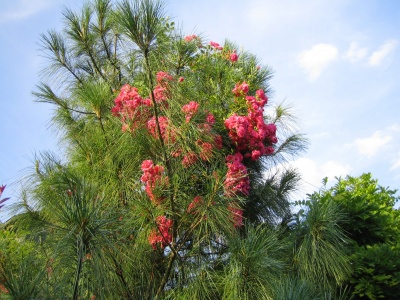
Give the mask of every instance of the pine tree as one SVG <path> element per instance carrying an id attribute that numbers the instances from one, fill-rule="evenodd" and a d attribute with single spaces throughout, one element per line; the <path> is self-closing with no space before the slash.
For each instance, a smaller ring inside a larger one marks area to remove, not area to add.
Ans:
<path id="1" fill-rule="evenodd" d="M 279 104 L 274 110 L 267 105 L 272 73 L 268 67 L 263 67 L 254 55 L 239 50 L 234 43 L 226 41 L 222 46 L 215 42 L 206 43 L 199 35 L 184 35 L 164 13 L 163 3 L 149 0 L 124 1 L 114 4 L 109 0 L 95 0 L 84 5 L 80 13 L 65 9 L 63 14 L 65 27 L 63 32 L 49 31 L 41 37 L 42 50 L 50 63 L 34 93 L 38 101 L 52 104 L 55 108 L 52 122 L 64 148 L 62 155 L 43 153 L 35 157 L 35 167 L 28 179 L 15 221 L 16 227 L 29 230 L 28 240 L 38 245 L 33 252 L 37 269 L 31 295 L 46 299 L 275 299 L 289 294 L 287 284 L 298 286 L 300 298 L 304 290 L 311 295 L 320 295 L 321 290 L 306 276 L 296 277 L 297 269 L 292 267 L 292 241 L 284 221 L 290 218 L 289 198 L 299 179 L 298 173 L 292 168 L 271 173 L 274 167 L 305 149 L 306 139 L 296 131 L 290 111 Z M 12 295 L 20 279 L 0 271 L 0 280 Z"/>

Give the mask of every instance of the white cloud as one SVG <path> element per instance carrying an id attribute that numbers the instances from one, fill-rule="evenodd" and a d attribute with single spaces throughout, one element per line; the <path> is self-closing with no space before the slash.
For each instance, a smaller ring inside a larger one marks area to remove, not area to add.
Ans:
<path id="1" fill-rule="evenodd" d="M 352 42 L 349 49 L 346 53 L 344 57 L 350 60 L 351 62 L 355 62 L 360 60 L 366 57 L 368 52 L 367 48 L 360 48 L 356 42 Z"/>
<path id="2" fill-rule="evenodd" d="M 4 23 L 6 22 L 20 20 L 35 14 L 53 4 L 54 2 L 47 0 L 18 0 L 16 1 L 11 1 L 9 6 L 1 9 L 0 14 L 0 23 Z"/>
<path id="3" fill-rule="evenodd" d="M 350 166 L 342 163 L 338 161 L 331 160 L 324 163 L 319 163 L 313 159 L 307 158 L 300 158 L 282 167 L 287 167 L 289 166 L 294 167 L 300 172 L 302 180 L 301 185 L 299 190 L 296 194 L 300 200 L 306 198 L 306 194 L 310 194 L 320 189 L 321 187 L 323 178 L 327 177 L 331 180 L 335 177 L 345 176 L 350 174 L 351 170 L 352 170 Z"/>
<path id="4" fill-rule="evenodd" d="M 398 42 L 397 40 L 389 40 L 381 46 L 378 50 L 373 52 L 369 58 L 368 63 L 369 65 L 374 66 L 378 66 L 382 64 L 385 60 L 386 56 L 387 57 L 394 51 L 397 46 Z"/>
<path id="5" fill-rule="evenodd" d="M 392 131 L 399 132 L 400 132 L 400 125 L 396 123 L 393 124 L 386 129 L 388 129 Z"/>
<path id="6" fill-rule="evenodd" d="M 372 157 L 373 156 L 381 150 L 383 146 L 387 145 L 392 139 L 393 138 L 389 135 L 384 135 L 382 131 L 376 131 L 372 136 L 365 138 L 359 138 L 354 141 L 354 145 L 355 145 L 359 153 L 368 157 Z"/>
<path id="7" fill-rule="evenodd" d="M 299 54 L 298 59 L 300 65 L 305 71 L 308 75 L 311 81 L 313 81 L 319 77 L 324 69 L 333 61 L 337 58 L 338 54 L 338 50 L 335 46 L 328 44 L 321 43 L 321 44 L 314 45 L 311 49 L 304 51 Z"/>

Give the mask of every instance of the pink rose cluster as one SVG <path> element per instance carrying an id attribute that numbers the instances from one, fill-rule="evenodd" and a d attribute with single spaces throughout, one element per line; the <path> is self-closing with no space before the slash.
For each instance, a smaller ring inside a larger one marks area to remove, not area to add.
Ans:
<path id="1" fill-rule="evenodd" d="M 224 191 L 225 189 L 224 195 L 229 198 L 235 197 L 240 194 L 248 196 L 250 188 L 250 182 L 248 176 L 247 168 L 242 163 L 243 159 L 243 155 L 238 152 L 233 155 L 228 155 L 226 159 L 226 164 L 228 169 L 224 183 Z"/>
<path id="2" fill-rule="evenodd" d="M 175 142 L 176 138 L 175 136 L 170 129 L 169 124 L 169 120 L 167 117 L 163 116 L 159 116 L 158 118 L 158 122 L 160 127 L 161 135 L 164 141 L 168 143 L 172 143 Z M 156 140 L 158 138 L 158 134 L 157 127 L 156 119 L 157 118 L 153 117 L 148 120 L 146 125 L 149 132 Z"/>
<path id="3" fill-rule="evenodd" d="M 236 50 L 233 50 L 229 55 L 228 57 L 231 62 L 236 62 L 238 59 L 238 53 L 237 55 Z"/>
<path id="4" fill-rule="evenodd" d="M 144 99 L 138 94 L 138 89 L 129 85 L 130 84 L 126 84 L 122 86 L 119 94 L 114 101 L 115 105 L 111 110 L 113 115 L 121 118 L 123 124 L 122 131 L 130 130 L 134 130 L 138 128 L 144 121 L 148 119 L 151 114 L 149 107 L 151 106 L 151 102 L 150 98 Z M 132 124 L 130 127 L 127 123 L 132 120 Z"/>
<path id="5" fill-rule="evenodd" d="M 189 35 L 184 38 L 184 39 L 186 42 L 190 42 L 199 38 L 195 35 L 193 34 L 191 35 Z"/>
<path id="6" fill-rule="evenodd" d="M 204 122 L 197 124 L 198 128 L 204 136 L 208 136 L 213 142 L 209 142 L 198 139 L 195 144 L 197 147 L 198 151 L 196 152 L 192 150 L 185 153 L 182 160 L 182 165 L 186 168 L 198 162 L 199 158 L 205 161 L 209 161 L 212 156 L 212 152 L 214 148 L 221 149 L 222 147 L 222 136 L 212 133 L 212 128 L 215 123 L 215 119 L 214 115 L 209 112 L 205 111 L 205 117 Z M 194 101 L 190 101 L 189 103 L 182 106 L 181 110 L 185 115 L 185 120 L 187 124 L 191 122 L 194 116 L 198 113 L 200 106 L 198 102 Z M 183 152 L 181 149 L 177 149 L 171 154 L 175 157 L 182 156 Z"/>
<path id="7" fill-rule="evenodd" d="M 181 109 L 186 115 L 185 114 L 186 123 L 189 123 L 194 114 L 196 113 L 199 107 L 199 105 L 197 102 L 193 101 L 192 100 L 189 104 L 183 105 L 182 109 Z"/>
<path id="8" fill-rule="evenodd" d="M 210 41 L 210 46 L 215 49 L 218 50 L 223 50 L 223 48 L 224 47 L 220 46 L 220 44 L 216 42 Z"/>
<path id="9" fill-rule="evenodd" d="M 247 168 L 242 163 L 243 159 L 243 155 L 238 152 L 233 155 L 228 155 L 226 159 L 226 164 L 228 169 L 224 183 L 224 195 L 228 198 L 233 198 L 239 195 L 249 195 L 250 187 L 250 182 L 248 176 Z M 231 213 L 233 222 L 235 228 L 239 227 L 243 225 L 243 211 L 236 202 L 232 202 L 228 204 L 228 209 Z"/>
<path id="10" fill-rule="evenodd" d="M 156 219 L 157 229 L 152 230 L 148 238 L 148 240 L 153 249 L 156 250 L 159 246 L 162 250 L 172 242 L 172 232 L 173 221 L 164 216 L 158 216 Z"/>
<path id="11" fill-rule="evenodd" d="M 275 124 L 266 124 L 263 115 L 264 107 L 266 104 L 268 99 L 263 90 L 257 90 L 255 96 L 249 96 L 247 95 L 249 88 L 246 82 L 240 84 L 236 84 L 234 89 L 232 91 L 235 97 L 245 99 L 248 109 L 248 114 L 245 116 L 234 114 L 224 121 L 225 128 L 228 130 L 229 137 L 236 147 L 236 151 L 241 152 L 246 158 L 250 158 L 254 161 L 258 160 L 261 156 L 270 155 L 275 151 L 271 144 L 277 143 L 276 132 L 276 128 Z"/>
<path id="12" fill-rule="evenodd" d="M 153 160 L 143 160 L 141 167 L 143 174 L 141 177 L 141 181 L 145 184 L 145 190 L 151 201 L 156 204 L 160 204 L 164 199 L 163 197 L 157 197 L 154 193 L 157 188 L 161 188 L 168 183 L 168 177 L 163 175 L 164 171 L 164 167 L 159 165 L 154 165 Z"/>
<path id="13" fill-rule="evenodd" d="M 128 84 L 125 84 L 121 89 L 119 94 L 114 101 L 115 105 L 111 110 L 113 115 L 120 118 L 123 124 L 122 127 L 122 131 L 133 131 L 145 124 L 149 132 L 154 138 L 158 138 L 155 118 L 152 112 L 151 107 L 153 104 L 150 98 L 151 97 L 144 99 L 139 95 L 137 87 L 132 87 Z M 157 84 L 153 91 L 154 99 L 157 103 L 161 104 L 161 111 L 169 106 L 168 105 L 167 101 L 169 97 L 169 83 L 175 79 L 172 76 L 166 72 L 160 71 L 156 75 Z M 159 116 L 158 119 L 163 139 L 168 142 L 174 142 L 174 139 L 167 130 L 169 121 L 167 117 Z"/>
<path id="14" fill-rule="evenodd" d="M 229 205 L 228 208 L 229 211 L 231 212 L 234 225 L 235 228 L 241 227 L 243 224 L 243 210 L 233 205 Z"/>
<path id="15" fill-rule="evenodd" d="M 222 51 L 224 53 L 223 55 L 232 62 L 236 62 L 238 59 L 238 53 L 237 55 L 236 50 L 230 51 L 227 53 L 225 52 L 223 48 L 219 43 L 212 41 L 210 41 L 210 46 L 216 50 Z"/>

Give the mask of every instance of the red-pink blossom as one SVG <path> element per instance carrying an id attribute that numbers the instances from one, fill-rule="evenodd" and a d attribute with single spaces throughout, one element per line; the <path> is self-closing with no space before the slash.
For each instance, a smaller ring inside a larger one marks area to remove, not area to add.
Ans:
<path id="1" fill-rule="evenodd" d="M 211 47 L 215 48 L 217 50 L 223 50 L 223 47 L 218 44 L 218 43 L 211 41 L 210 42 Z"/>
<path id="2" fill-rule="evenodd" d="M 271 145 L 277 143 L 276 132 L 276 126 L 273 124 L 266 124 L 264 118 L 263 111 L 268 99 L 263 90 L 257 90 L 255 96 L 247 95 L 249 88 L 246 82 L 240 84 L 238 83 L 232 91 L 235 96 L 245 100 L 248 108 L 248 112 L 245 116 L 233 114 L 224 122 L 225 127 L 228 131 L 229 137 L 233 143 L 237 151 L 241 152 L 246 158 L 250 158 L 255 161 L 264 155 L 269 155 L 273 153 Z"/>
<path id="3" fill-rule="evenodd" d="M 228 204 L 228 210 L 231 212 L 232 216 L 233 223 L 235 228 L 241 227 L 243 224 L 243 210 L 239 208 L 238 208 L 234 205 L 230 204 L 229 206 Z"/>
<path id="4" fill-rule="evenodd" d="M 152 160 L 145 160 L 142 162 L 141 169 L 144 172 L 150 172 L 154 165 Z"/>
<path id="5" fill-rule="evenodd" d="M 191 120 L 192 116 L 196 113 L 199 107 L 199 105 L 197 102 L 193 101 L 192 100 L 189 104 L 183 105 L 181 110 L 186 114 L 185 118 L 187 123 Z"/>
<path id="6" fill-rule="evenodd" d="M 144 174 L 141 176 L 141 180 L 145 185 L 145 190 L 151 201 L 152 201 L 158 204 L 164 199 L 160 197 L 157 198 L 154 192 L 156 188 L 161 188 L 168 183 L 168 177 L 163 175 L 164 171 L 164 167 L 159 165 L 154 165 L 153 160 L 146 160 L 142 162 L 141 168 Z"/>
<path id="7" fill-rule="evenodd" d="M 119 117 L 123 123 L 122 130 L 125 131 L 133 131 L 146 122 L 149 117 L 150 117 L 151 113 L 149 108 L 150 104 L 147 100 L 143 100 L 138 93 L 138 89 L 127 84 L 126 84 L 121 87 L 119 95 L 115 98 L 114 102 L 115 104 L 111 111 L 114 116 Z"/>
<path id="8" fill-rule="evenodd" d="M 201 159 L 205 161 L 209 161 L 210 160 L 212 156 L 212 152 L 213 146 L 212 144 L 208 142 L 204 142 L 200 140 L 198 140 L 195 144 L 201 148 L 200 154 L 199 155 Z"/>
<path id="9" fill-rule="evenodd" d="M 172 132 L 169 128 L 169 120 L 167 117 L 163 116 L 159 116 L 158 118 L 158 122 L 160 127 L 161 135 L 164 141 L 173 143 L 175 141 L 175 137 Z M 147 128 L 150 133 L 153 137 L 157 139 L 159 138 L 158 134 L 157 125 L 155 117 L 153 117 L 147 121 Z"/>
<path id="10" fill-rule="evenodd" d="M 215 118 L 213 114 L 209 113 L 207 113 L 206 117 L 206 121 L 208 124 L 213 125 L 215 124 Z"/>
<path id="11" fill-rule="evenodd" d="M 245 81 L 241 83 L 237 83 L 232 91 L 233 93 L 236 97 L 243 96 L 247 95 L 247 94 L 249 90 L 249 86 Z"/>
<path id="12" fill-rule="evenodd" d="M 250 189 L 250 182 L 248 176 L 247 168 L 242 164 L 243 157 L 239 152 L 233 155 L 228 155 L 226 159 L 227 163 L 226 164 L 228 169 L 224 183 L 224 195 L 227 197 L 234 197 L 241 194 L 248 196 Z"/>
<path id="13" fill-rule="evenodd" d="M 236 54 L 236 50 L 234 50 L 231 54 L 230 52 L 229 58 L 231 62 L 236 62 L 238 59 L 238 55 Z"/>
<path id="14" fill-rule="evenodd" d="M 215 135 L 214 138 L 215 147 L 218 149 L 222 149 L 223 145 L 223 143 L 222 136 L 220 135 Z"/>
<path id="15" fill-rule="evenodd" d="M 182 163 L 185 168 L 186 168 L 194 164 L 198 161 L 198 157 L 197 156 L 194 152 L 190 151 L 192 152 L 188 152 L 183 158 Z"/>
<path id="16" fill-rule="evenodd" d="M 184 77 L 179 77 L 178 82 L 183 82 L 184 81 Z"/>
<path id="17" fill-rule="evenodd" d="M 165 72 L 161 71 L 160 71 L 156 74 L 156 78 L 157 82 L 161 83 L 171 81 L 173 80 L 173 77 L 169 74 Z"/>
<path id="18" fill-rule="evenodd" d="M 193 34 L 194 35 L 189 35 L 184 38 L 185 41 L 189 42 L 193 40 L 197 39 L 197 36 Z"/>
<path id="19" fill-rule="evenodd" d="M 158 245 L 162 250 L 164 248 L 172 242 L 172 231 L 173 221 L 169 219 L 164 216 L 157 216 L 156 221 L 157 229 L 152 230 L 148 238 L 148 240 L 153 249 L 156 250 Z"/>
<path id="20" fill-rule="evenodd" d="M 153 91 L 155 99 L 156 102 L 159 103 L 163 102 L 165 103 L 168 99 L 168 89 L 165 87 L 158 84 L 154 89 Z"/>

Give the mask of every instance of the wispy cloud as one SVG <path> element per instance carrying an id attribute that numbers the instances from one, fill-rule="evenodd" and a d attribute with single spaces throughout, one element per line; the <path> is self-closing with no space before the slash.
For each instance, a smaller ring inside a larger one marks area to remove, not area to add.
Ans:
<path id="1" fill-rule="evenodd" d="M 350 47 L 346 53 L 344 57 L 348 59 L 352 62 L 356 62 L 361 60 L 366 57 L 368 53 L 368 50 L 369 49 L 360 47 L 356 42 L 352 42 L 350 45 Z"/>
<path id="2" fill-rule="evenodd" d="M 341 162 L 334 160 L 330 160 L 323 163 L 317 161 L 313 159 L 307 158 L 300 158 L 290 163 L 290 165 L 296 167 L 301 174 L 302 182 L 301 196 L 303 197 L 307 194 L 309 194 L 317 190 L 322 186 L 322 182 L 323 178 L 327 177 L 331 179 L 335 177 L 345 176 L 350 174 L 352 170 L 350 166 Z"/>
<path id="3" fill-rule="evenodd" d="M 398 156 L 396 159 L 392 160 L 392 164 L 390 168 L 391 172 L 393 170 L 400 169 L 400 153 L 399 151 Z"/>
<path id="4" fill-rule="evenodd" d="M 2 7 L 0 14 L 0 23 L 3 23 L 13 21 L 17 21 L 26 18 L 35 14 L 48 7 L 56 1 L 44 0 L 18 0 L 16 1 L 9 1 L 9 6 Z"/>
<path id="5" fill-rule="evenodd" d="M 354 141 L 354 145 L 355 145 L 359 153 L 368 157 L 371 157 L 378 153 L 380 150 L 392 140 L 392 136 L 390 135 L 386 135 L 381 131 L 376 131 L 372 136 L 365 138 L 359 138 Z"/>
<path id="6" fill-rule="evenodd" d="M 390 40 L 386 42 L 378 49 L 379 50 L 373 52 L 369 58 L 368 60 L 368 64 L 372 66 L 377 66 L 381 65 L 390 54 L 394 51 L 398 44 L 398 40 Z"/>
<path id="7" fill-rule="evenodd" d="M 300 65 L 305 71 L 309 77 L 310 80 L 313 81 L 319 77 L 324 69 L 333 61 L 338 57 L 338 50 L 335 46 L 328 44 L 321 43 L 314 46 L 308 50 L 301 52 L 298 57 L 298 61 Z"/>

